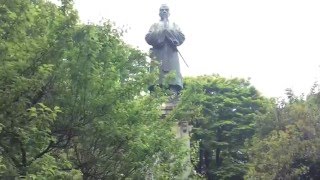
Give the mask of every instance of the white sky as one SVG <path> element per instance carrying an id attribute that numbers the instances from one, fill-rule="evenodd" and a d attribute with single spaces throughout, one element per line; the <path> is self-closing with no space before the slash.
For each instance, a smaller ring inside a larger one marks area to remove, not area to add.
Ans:
<path id="1" fill-rule="evenodd" d="M 234 77 L 251 78 L 251 82 L 263 95 L 275 97 L 282 96 L 285 88 L 292 88 L 297 94 L 308 93 L 312 84 L 320 78 L 320 0 L 200 0 L 196 1 L 192 0 L 106 0 L 75 0 L 75 5 L 83 22 L 97 22 L 103 18 L 111 19 L 119 26 L 127 26 L 128 32 L 124 38 L 126 42 L 147 52 L 149 48 L 144 38 L 151 24 L 159 20 L 158 11 L 161 4 L 165 3 L 169 5 L 171 13 L 170 20 L 175 22 L 179 25 L 186 37 L 185 43 L 179 49 L 191 68 L 187 68 L 181 60 L 182 76 L 188 76 L 217 73 L 226 77 Z"/>

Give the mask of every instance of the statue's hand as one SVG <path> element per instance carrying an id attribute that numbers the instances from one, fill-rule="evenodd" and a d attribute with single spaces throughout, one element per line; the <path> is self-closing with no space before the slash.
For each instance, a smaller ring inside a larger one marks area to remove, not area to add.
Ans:
<path id="1" fill-rule="evenodd" d="M 168 29 L 163 29 L 163 33 L 167 34 L 168 33 L 169 33 Z"/>
<path id="2" fill-rule="evenodd" d="M 171 39 L 171 41 L 174 46 L 178 46 L 179 44 L 179 42 L 175 39 Z"/>

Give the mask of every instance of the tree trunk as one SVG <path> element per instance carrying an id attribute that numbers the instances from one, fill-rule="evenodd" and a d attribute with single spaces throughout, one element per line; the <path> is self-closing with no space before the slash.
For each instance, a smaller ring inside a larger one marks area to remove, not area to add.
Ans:
<path id="1" fill-rule="evenodd" d="M 197 166 L 196 171 L 201 174 L 205 174 L 205 162 L 204 164 L 205 160 L 204 149 L 202 142 L 200 142 L 199 147 L 199 161 Z"/>
<path id="2" fill-rule="evenodd" d="M 204 153 L 205 161 L 205 169 L 206 175 L 208 180 L 213 180 L 214 178 L 213 174 L 211 170 L 212 154 L 211 150 L 209 149 L 205 149 Z"/>
<path id="3" fill-rule="evenodd" d="M 222 149 L 218 148 L 216 150 L 216 157 L 215 161 L 216 165 L 217 168 L 221 167 L 222 163 L 222 159 L 221 161 L 220 156 L 221 150 Z"/>

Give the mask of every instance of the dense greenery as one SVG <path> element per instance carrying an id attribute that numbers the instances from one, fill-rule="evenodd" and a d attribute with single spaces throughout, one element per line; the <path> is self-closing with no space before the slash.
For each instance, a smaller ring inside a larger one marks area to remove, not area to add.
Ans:
<path id="1" fill-rule="evenodd" d="M 0 113 L 1 133 L 0 138 L 2 165 L 1 174 L 4 176 L 27 176 L 32 177 L 35 175 L 65 177 L 79 174 L 78 171 L 72 169 L 70 163 L 66 160 L 65 155 L 58 153 L 49 154 L 56 141 L 52 133 L 52 126 L 54 125 L 61 110 L 56 104 L 44 103 L 51 99 L 56 76 L 55 72 L 61 62 L 64 52 L 64 48 L 68 48 L 67 42 L 70 38 L 71 31 L 69 27 L 75 26 L 77 17 L 74 11 L 70 9 L 71 5 L 66 2 L 59 8 L 52 4 L 41 1 L 20 1 L 16 0 L 10 1 L 0 0 L 0 7 L 1 15 L 0 20 L 1 24 L 0 31 L 1 36 L 0 55 L 1 64 L 0 69 Z M 70 169 L 71 174 L 57 169 Z"/>
<path id="2" fill-rule="evenodd" d="M 254 87 L 246 80 L 234 78 L 235 79 L 227 79 L 217 75 L 205 76 L 186 79 L 186 85 L 187 87 L 181 99 L 185 104 L 180 107 L 182 112 L 188 112 L 192 108 L 195 115 L 190 121 L 193 126 L 192 144 L 199 145 L 198 159 L 194 158 L 194 165 L 198 173 L 202 174 L 209 179 L 242 179 L 246 171 L 246 164 L 248 157 L 244 144 L 245 140 L 253 137 L 255 126 L 255 118 L 259 115 L 265 112 L 265 105 L 268 101 L 260 95 Z"/>
<path id="3" fill-rule="evenodd" d="M 148 73 L 147 55 L 125 43 L 121 38 L 122 30 L 116 28 L 108 21 L 100 25 L 90 24 L 81 24 L 70 0 L 61 0 L 60 7 L 45 0 L 0 0 L 0 148 L 0 178 L 17 177 L 32 179 L 143 179 L 147 176 L 157 179 L 176 179 L 184 168 L 187 154 L 191 154 L 191 159 L 194 169 L 191 179 L 320 179 L 319 137 L 320 99 L 318 85 L 314 86 L 307 98 L 295 96 L 291 90 L 287 90 L 287 99 L 279 101 L 261 96 L 248 80 L 235 78 L 229 79 L 216 75 L 187 78 L 178 105 L 173 111 L 171 115 L 162 120 L 159 106 L 168 99 L 160 88 L 150 95 L 146 91 L 149 82 L 156 80 L 157 75 Z M 186 146 L 176 138 L 172 128 L 179 121 L 186 121 L 193 126 L 191 137 L 191 152 L 187 152 Z"/>
<path id="4" fill-rule="evenodd" d="M 320 159 L 319 155 L 320 151 L 319 121 L 320 115 L 320 99 L 319 90 L 315 91 L 318 86 L 315 86 L 305 100 L 300 97 L 296 97 L 291 90 L 287 90 L 288 98 L 288 102 L 282 101 L 276 106 L 270 107 L 268 112 L 257 120 L 257 128 L 258 130 L 255 136 L 248 144 L 250 151 L 250 167 L 246 177 L 250 179 L 320 179 Z"/>
<path id="5" fill-rule="evenodd" d="M 287 98 L 283 100 L 268 99 L 261 96 L 254 87 L 252 87 L 248 81 L 241 79 L 227 79 L 217 75 L 207 76 L 190 78 L 186 79 L 186 88 L 183 93 L 176 114 L 177 119 L 184 120 L 188 120 L 193 126 L 191 141 L 192 146 L 197 150 L 191 157 L 194 167 L 200 176 L 206 179 L 311 179 L 319 179 L 320 169 L 319 147 L 320 143 L 319 132 L 320 106 L 320 96 L 318 86 L 316 83 L 306 98 L 304 96 L 298 97 L 289 89 L 286 90 Z"/>
<path id="6" fill-rule="evenodd" d="M 152 172 L 154 177 L 160 176 L 169 178 L 177 175 L 182 168 L 181 161 L 184 151 L 170 130 L 174 122 L 168 120 L 160 121 L 160 112 L 158 108 L 163 101 L 161 94 L 153 96 L 144 96 L 140 93 L 146 90 L 147 84 L 152 77 L 148 75 L 148 65 L 145 54 L 125 44 L 121 39 L 121 32 L 107 22 L 102 25 L 83 25 L 78 22 L 77 13 L 73 10 L 72 1 L 66 0 L 61 1 L 62 5 L 58 6 L 43 0 L 0 0 L 1 22 L 0 33 L 1 37 L 0 54 L 1 65 L 0 70 L 0 149 L 1 157 L 0 172 L 1 176 L 17 176 L 37 179 L 41 178 L 70 179 L 117 179 L 129 177 L 141 178 L 148 172 Z"/>

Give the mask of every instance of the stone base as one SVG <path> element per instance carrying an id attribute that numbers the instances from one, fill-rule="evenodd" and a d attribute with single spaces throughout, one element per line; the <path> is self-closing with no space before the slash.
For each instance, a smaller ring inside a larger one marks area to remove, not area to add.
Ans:
<path id="1" fill-rule="evenodd" d="M 167 103 L 166 103 L 161 106 L 161 110 L 162 112 L 161 117 L 164 118 L 169 114 L 170 114 L 171 111 L 176 107 L 177 103 L 169 102 Z"/>

